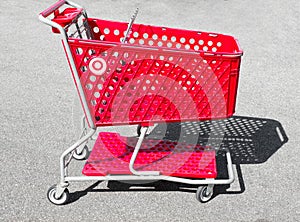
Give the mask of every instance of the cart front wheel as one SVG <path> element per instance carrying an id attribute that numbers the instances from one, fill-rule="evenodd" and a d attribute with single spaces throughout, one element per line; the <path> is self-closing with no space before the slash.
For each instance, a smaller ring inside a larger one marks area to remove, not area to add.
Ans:
<path id="1" fill-rule="evenodd" d="M 196 196 L 197 200 L 201 202 L 201 203 L 205 203 L 209 201 L 212 197 L 213 195 L 213 191 L 209 192 L 206 191 L 208 191 L 208 187 L 206 186 L 202 186 L 204 187 L 198 187 L 196 194 Z"/>
<path id="2" fill-rule="evenodd" d="M 62 195 L 58 198 L 55 197 L 56 191 L 57 193 L 57 189 L 56 185 L 54 185 L 50 187 L 47 193 L 47 196 L 50 202 L 56 205 L 62 205 L 67 203 L 69 199 L 70 194 L 69 193 L 68 189 L 65 189 Z"/>
<path id="3" fill-rule="evenodd" d="M 74 154 L 73 152 L 73 157 L 77 160 L 84 160 L 88 158 L 88 154 L 89 154 L 87 145 L 85 145 L 83 149 L 79 154 L 77 149 L 76 148 Z"/>

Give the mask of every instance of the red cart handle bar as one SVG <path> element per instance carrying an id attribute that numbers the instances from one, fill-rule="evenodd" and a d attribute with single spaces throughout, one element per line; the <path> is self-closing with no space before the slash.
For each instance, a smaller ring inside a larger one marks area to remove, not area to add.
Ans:
<path id="1" fill-rule="evenodd" d="M 67 0 L 60 0 L 48 8 L 46 9 L 42 12 L 39 14 L 45 18 L 49 16 L 51 14 L 56 10 L 62 6 L 66 4 L 76 8 L 83 8 L 77 4 Z"/>

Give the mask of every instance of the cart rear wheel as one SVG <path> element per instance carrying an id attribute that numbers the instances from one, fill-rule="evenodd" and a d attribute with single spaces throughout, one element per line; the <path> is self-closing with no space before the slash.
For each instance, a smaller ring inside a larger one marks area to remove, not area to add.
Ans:
<path id="1" fill-rule="evenodd" d="M 56 191 L 57 193 L 57 189 L 56 185 L 54 185 L 50 187 L 47 193 L 47 196 L 50 202 L 56 205 L 62 205 L 67 203 L 69 199 L 70 194 L 69 193 L 68 189 L 65 189 L 62 195 L 58 198 L 55 197 Z"/>
<path id="2" fill-rule="evenodd" d="M 138 125 L 137 128 L 137 135 L 140 136 L 141 134 L 141 125 Z"/>
<path id="3" fill-rule="evenodd" d="M 88 154 L 89 154 L 87 145 L 85 145 L 83 149 L 79 154 L 77 148 L 73 154 L 73 157 L 77 160 L 84 160 L 88 158 Z"/>
<path id="4" fill-rule="evenodd" d="M 198 187 L 196 194 L 196 196 L 197 200 L 201 202 L 201 203 L 205 203 L 209 201 L 212 197 L 213 195 L 213 191 L 212 191 L 208 193 L 207 194 L 208 187 L 206 186 L 202 186 L 204 187 Z"/>

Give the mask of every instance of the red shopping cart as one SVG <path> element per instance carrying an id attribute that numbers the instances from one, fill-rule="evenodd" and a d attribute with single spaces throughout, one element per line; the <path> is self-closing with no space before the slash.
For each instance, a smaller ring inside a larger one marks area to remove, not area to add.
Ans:
<path id="1" fill-rule="evenodd" d="M 227 163 L 228 178 L 223 179 L 217 178 L 216 148 L 199 145 L 188 140 L 185 135 L 178 141 L 148 138 L 146 134 L 149 127 L 155 124 L 177 122 L 190 124 L 191 121 L 200 121 L 227 118 L 233 115 L 235 108 L 239 71 L 242 52 L 236 39 L 228 35 L 138 24 L 133 24 L 136 12 L 130 23 L 90 18 L 81 6 L 66 0 L 61 0 L 38 15 L 39 19 L 46 24 L 51 26 L 54 33 L 60 33 L 63 45 L 84 113 L 82 121 L 82 134 L 79 140 L 63 152 L 60 158 L 60 182 L 48 190 L 48 199 L 55 204 L 65 204 L 69 197 L 68 186 L 71 181 L 104 180 L 131 181 L 143 181 L 164 180 L 189 184 L 199 185 L 196 194 L 197 199 L 202 202 L 210 200 L 213 194 L 214 184 L 231 184 L 234 179 L 233 168 L 229 150 L 225 151 Z M 86 145 L 98 127 L 115 125 L 137 125 L 138 137 L 126 137 L 110 132 L 103 132 L 99 134 L 90 153 Z M 82 172 L 83 176 L 70 176 L 68 171 L 69 163 L 74 159 L 80 160 L 87 159 Z"/>

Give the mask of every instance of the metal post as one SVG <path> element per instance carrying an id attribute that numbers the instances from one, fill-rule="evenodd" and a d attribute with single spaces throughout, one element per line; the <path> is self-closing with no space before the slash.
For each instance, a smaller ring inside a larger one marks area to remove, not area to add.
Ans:
<path id="1" fill-rule="evenodd" d="M 130 160 L 129 167 L 130 171 L 135 175 L 142 175 L 153 176 L 158 175 L 161 173 L 158 171 L 136 171 L 134 168 L 134 163 L 138 154 L 138 153 L 143 141 L 148 128 L 149 127 L 142 127 L 141 129 L 141 133 L 139 137 L 138 141 L 136 145 L 132 156 Z"/>

